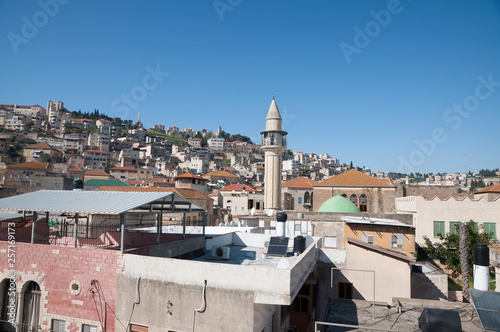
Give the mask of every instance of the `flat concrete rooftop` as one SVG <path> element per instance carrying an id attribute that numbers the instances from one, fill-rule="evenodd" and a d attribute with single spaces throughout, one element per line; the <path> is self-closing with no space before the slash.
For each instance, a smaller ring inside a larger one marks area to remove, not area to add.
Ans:
<path id="1" fill-rule="evenodd" d="M 288 252 L 287 256 L 271 256 L 267 255 L 267 257 L 263 259 L 263 253 L 267 253 L 267 248 L 263 247 L 250 247 L 229 245 L 228 248 L 230 248 L 230 259 L 224 259 L 212 258 L 211 251 L 202 256 L 195 259 L 197 261 L 203 261 L 213 263 L 241 265 L 246 265 L 259 266 L 273 268 L 286 268 L 302 258 L 300 254 L 296 257 L 292 252 Z"/>

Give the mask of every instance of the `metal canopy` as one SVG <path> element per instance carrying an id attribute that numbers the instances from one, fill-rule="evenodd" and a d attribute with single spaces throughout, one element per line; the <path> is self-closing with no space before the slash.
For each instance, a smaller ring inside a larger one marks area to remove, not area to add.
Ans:
<path id="1" fill-rule="evenodd" d="M 475 290 L 471 289 L 469 293 L 484 330 L 491 331 L 500 331 L 500 293 L 496 292 L 485 291 Z"/>
<path id="2" fill-rule="evenodd" d="M 201 212 L 206 211 L 175 192 L 124 192 L 102 191 L 74 191 L 52 190 L 41 190 L 34 192 L 0 199 L 0 212 L 36 211 L 41 212 L 73 213 L 88 214 L 111 214 L 113 215 L 125 213 L 132 210 L 148 210 L 143 212 L 153 212 L 154 208 L 167 212 Z M 158 210 L 153 213 L 159 213 Z"/>

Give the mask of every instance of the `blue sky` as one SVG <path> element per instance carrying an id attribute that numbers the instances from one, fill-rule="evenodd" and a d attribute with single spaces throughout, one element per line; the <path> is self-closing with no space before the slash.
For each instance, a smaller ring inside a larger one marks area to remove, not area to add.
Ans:
<path id="1" fill-rule="evenodd" d="M 375 171 L 451 172 L 464 170 L 464 155 L 469 170 L 500 167 L 499 142 L 500 100 L 500 1 L 255 1 L 239 0 L 193 1 L 89 1 L 73 0 L 10 1 L 0 0 L 0 11 L 4 14 L 0 24 L 0 51 L 2 55 L 0 89 L 0 103 L 39 104 L 45 107 L 48 100 L 61 100 L 69 110 L 92 111 L 96 108 L 110 116 L 136 120 L 139 112 L 146 128 L 158 123 L 215 131 L 220 124 L 227 132 L 245 134 L 258 142 L 273 93 L 284 118 L 284 130 L 288 131 L 288 148 L 306 152 L 327 153 L 343 162 L 370 167 Z"/>

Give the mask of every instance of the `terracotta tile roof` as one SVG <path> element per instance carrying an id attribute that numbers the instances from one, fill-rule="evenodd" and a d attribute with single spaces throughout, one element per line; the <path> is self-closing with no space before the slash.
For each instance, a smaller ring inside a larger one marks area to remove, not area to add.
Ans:
<path id="1" fill-rule="evenodd" d="M 209 196 L 218 196 L 219 191 L 217 190 L 209 194 Z"/>
<path id="2" fill-rule="evenodd" d="M 88 152 L 97 153 L 103 154 L 107 154 L 108 153 L 100 150 L 85 150 L 84 153 Z"/>
<path id="3" fill-rule="evenodd" d="M 381 179 L 373 177 L 367 174 L 361 172 L 354 169 L 345 172 L 328 179 L 320 183 L 316 186 L 350 187 L 396 187 L 391 183 L 390 179 Z"/>
<path id="4" fill-rule="evenodd" d="M 29 145 L 24 148 L 27 149 L 34 149 L 51 150 L 60 153 L 62 153 L 62 151 L 50 145 L 45 142 L 40 142 L 40 143 Z"/>
<path id="5" fill-rule="evenodd" d="M 110 168 L 110 172 L 111 170 L 116 171 L 133 171 L 137 172 L 137 169 L 133 167 L 112 167 L 114 168 Z"/>
<path id="6" fill-rule="evenodd" d="M 75 168 L 72 168 L 68 171 L 73 172 L 83 172 L 83 170 L 78 167 L 73 167 Z"/>
<path id="7" fill-rule="evenodd" d="M 141 181 L 135 180 L 130 180 L 126 181 L 126 183 L 132 186 L 139 186 L 143 183 Z"/>
<path id="8" fill-rule="evenodd" d="M 110 175 L 104 171 L 100 170 L 89 170 L 85 172 L 85 176 L 107 176 L 109 177 Z"/>
<path id="9" fill-rule="evenodd" d="M 256 190 L 246 185 L 242 184 L 231 184 L 219 190 L 220 192 L 233 191 L 241 191 L 245 190 L 247 192 L 255 192 Z"/>
<path id="10" fill-rule="evenodd" d="M 189 173 L 184 173 L 174 178 L 174 180 L 176 180 L 180 178 L 188 178 L 201 180 L 206 181 L 210 181 L 206 179 L 196 175 Z"/>
<path id="11" fill-rule="evenodd" d="M 313 180 L 305 177 L 299 177 L 287 181 L 282 183 L 282 188 L 305 188 L 312 189 L 314 185 L 318 185 L 320 183 L 318 182 Z"/>
<path id="12" fill-rule="evenodd" d="M 237 172 L 239 171 L 234 168 L 229 166 L 226 166 L 222 167 L 225 171 L 239 173 Z"/>
<path id="13" fill-rule="evenodd" d="M 221 170 L 217 170 L 203 175 L 203 177 L 213 176 L 222 177 L 228 177 L 235 178 L 239 177 L 235 175 L 226 171 Z"/>
<path id="14" fill-rule="evenodd" d="M 24 168 L 43 169 L 47 169 L 49 165 L 49 163 L 45 162 L 24 162 L 26 163 L 22 163 L 8 166 L 8 168 Z"/>
<path id="15" fill-rule="evenodd" d="M 475 192 L 475 194 L 492 193 L 500 193 L 500 183 L 498 184 L 497 184 L 487 187 Z"/>
<path id="16" fill-rule="evenodd" d="M 183 188 L 163 187 L 121 187 L 107 186 L 103 186 L 98 189 L 98 191 L 117 191 L 140 192 L 175 192 L 187 199 L 198 199 L 213 200 L 212 198 L 196 190 L 192 189 Z"/>
<path id="17" fill-rule="evenodd" d="M 171 178 L 167 178 L 157 177 L 152 179 L 151 179 L 144 182 L 144 184 L 157 183 L 172 183 L 172 179 Z"/>

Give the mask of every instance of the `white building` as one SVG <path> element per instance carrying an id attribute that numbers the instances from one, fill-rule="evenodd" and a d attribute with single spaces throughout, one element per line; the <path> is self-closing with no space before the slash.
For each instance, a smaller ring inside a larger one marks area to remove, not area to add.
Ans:
<path id="1" fill-rule="evenodd" d="M 443 234 L 456 232 L 455 225 L 459 222 L 468 222 L 472 220 L 480 225 L 485 232 L 493 232 L 495 240 L 497 237 L 497 228 L 500 223 L 500 198 L 498 197 L 494 200 L 488 201 L 485 197 L 477 199 L 471 199 L 468 197 L 450 198 L 442 200 L 437 197 L 430 199 L 426 199 L 421 196 L 404 197 L 396 198 L 395 205 L 396 213 L 407 214 L 413 214 L 413 224 L 416 229 L 415 242 L 419 244 L 425 244 L 423 237 L 426 236 L 432 241 L 437 240 L 439 233 Z"/>
<path id="2" fill-rule="evenodd" d="M 223 138 L 219 138 L 213 137 L 209 139 L 208 140 L 208 146 L 210 151 L 222 152 L 224 148 L 224 143 L 225 139 Z"/>

